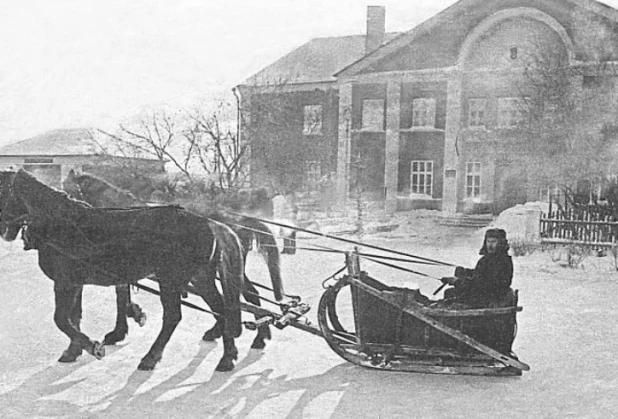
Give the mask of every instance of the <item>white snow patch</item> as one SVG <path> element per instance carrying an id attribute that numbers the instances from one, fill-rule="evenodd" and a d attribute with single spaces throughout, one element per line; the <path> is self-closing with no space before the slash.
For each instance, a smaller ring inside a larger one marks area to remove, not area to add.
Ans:
<path id="1" fill-rule="evenodd" d="M 491 225 L 492 227 L 504 229 L 507 233 L 508 240 L 539 241 L 539 222 L 541 214 L 549 212 L 549 204 L 544 202 L 527 202 L 529 203 L 516 205 L 503 211 Z"/>

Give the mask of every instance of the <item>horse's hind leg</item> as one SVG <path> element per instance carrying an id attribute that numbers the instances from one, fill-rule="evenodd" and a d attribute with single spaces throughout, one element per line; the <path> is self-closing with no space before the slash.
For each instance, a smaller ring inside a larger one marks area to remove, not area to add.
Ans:
<path id="1" fill-rule="evenodd" d="M 192 283 L 196 291 L 203 299 L 213 312 L 221 314 L 216 316 L 216 320 L 215 325 L 204 333 L 202 340 L 207 341 L 213 341 L 222 336 L 223 327 L 222 314 L 224 312 L 224 301 L 216 285 L 216 280 L 215 278 L 216 272 L 213 267 L 209 267 L 202 270 L 192 278 Z"/>
<path id="2" fill-rule="evenodd" d="M 161 359 L 163 351 L 182 317 L 181 312 L 181 295 L 179 289 L 171 284 L 167 284 L 160 280 L 160 298 L 163 308 L 163 323 L 162 328 L 157 338 L 149 351 L 141 361 L 138 367 L 139 370 L 152 370 Z"/>
<path id="3" fill-rule="evenodd" d="M 127 318 L 133 318 L 135 322 L 139 324 L 140 328 L 144 326 L 147 320 L 147 315 L 137 303 L 132 302 L 131 297 L 130 285 L 126 285 L 127 291 Z"/>
<path id="4" fill-rule="evenodd" d="M 71 339 L 71 343 L 68 348 L 59 359 L 60 362 L 73 362 L 81 355 L 81 351 L 85 350 L 100 360 L 105 354 L 104 346 L 98 342 L 90 340 L 86 335 L 80 332 L 79 327 L 79 321 L 81 318 L 81 295 L 83 288 L 82 286 L 63 286 L 55 285 L 54 289 L 55 295 L 55 307 L 54 320 L 59 329 Z"/>
<path id="5" fill-rule="evenodd" d="M 266 345 L 265 340 L 270 340 L 272 336 L 271 332 L 270 327 L 266 322 L 258 327 L 258 332 L 250 348 L 257 349 L 263 349 Z M 243 294 L 244 298 L 250 303 L 259 306 L 261 305 L 258 291 L 245 275 L 245 280 Z M 258 320 L 266 316 L 261 316 L 256 314 L 255 316 L 256 320 Z"/>
<path id="6" fill-rule="evenodd" d="M 117 311 L 116 324 L 114 330 L 105 335 L 104 342 L 105 345 L 113 345 L 125 339 L 128 334 L 128 329 L 127 318 L 131 317 L 142 326 L 146 323 L 146 314 L 142 311 L 140 306 L 131 302 L 130 287 L 129 285 L 118 285 L 115 287 L 116 297 L 116 305 Z"/>

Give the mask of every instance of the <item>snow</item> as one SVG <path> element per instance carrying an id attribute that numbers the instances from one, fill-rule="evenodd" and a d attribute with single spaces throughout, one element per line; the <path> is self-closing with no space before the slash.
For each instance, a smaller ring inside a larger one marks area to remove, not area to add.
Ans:
<path id="1" fill-rule="evenodd" d="M 183 318 L 156 369 L 150 373 L 135 370 L 158 333 L 161 321 L 161 308 L 157 298 L 141 291 L 133 298 L 148 312 L 148 323 L 142 329 L 132 322 L 128 339 L 115 347 L 107 347 L 107 356 L 99 362 L 87 354 L 69 366 L 55 362 L 69 342 L 53 323 L 53 285 L 38 268 L 35 253 L 22 251 L 20 242 L 0 244 L 3 290 L 0 296 L 0 417 L 5 418 L 64 417 L 87 418 L 145 417 L 152 418 L 286 418 L 414 417 L 425 418 L 565 418 L 615 418 L 618 405 L 615 395 L 618 383 L 615 343 L 618 339 L 616 296 L 618 292 L 618 275 L 612 256 L 587 258 L 580 269 L 565 268 L 551 259 L 557 253 L 536 251 L 529 256 L 514 258 L 515 272 L 514 287 L 520 290 L 519 331 L 513 348 L 521 360 L 532 367 L 521 377 L 494 377 L 452 376 L 374 371 L 348 364 L 331 351 L 322 339 L 292 328 L 273 329 L 273 339 L 263 351 L 249 349 L 255 332 L 245 331 L 236 342 L 240 352 L 235 370 L 229 373 L 213 372 L 222 352 L 221 343 L 202 343 L 201 334 L 214 323 L 209 315 L 184 308 Z M 438 212 L 412 211 L 386 220 L 400 226 L 392 231 L 365 235 L 364 242 L 470 267 L 476 263 L 484 229 L 478 231 L 437 225 Z M 313 323 L 324 280 L 343 266 L 343 255 L 299 250 L 296 255 L 283 255 L 282 266 L 287 293 L 301 295 L 313 308 L 308 317 Z M 115 315 L 113 289 L 87 287 L 84 294 L 84 318 L 81 330 L 99 339 L 113 327 Z M 385 283 L 418 288 L 430 295 L 440 282 L 364 261 L 363 268 Z M 266 267 L 256 254 L 249 255 L 249 276 L 260 283 L 267 283 Z M 300 246 L 324 246 L 350 251 L 350 244 L 303 236 Z M 409 266 L 437 277 L 452 274 L 452 268 Z M 495 225 L 508 226 L 513 226 L 501 215 Z M 344 300 L 340 312 L 350 307 Z M 202 305 L 193 295 L 189 301 Z"/>
<path id="2" fill-rule="evenodd" d="M 528 202 L 525 204 L 520 204 L 503 211 L 492 224 L 493 227 L 501 228 L 507 231 L 509 240 L 532 241 L 537 241 L 539 238 L 538 229 L 541 213 L 547 213 L 549 210 L 549 204 L 544 202 Z"/>

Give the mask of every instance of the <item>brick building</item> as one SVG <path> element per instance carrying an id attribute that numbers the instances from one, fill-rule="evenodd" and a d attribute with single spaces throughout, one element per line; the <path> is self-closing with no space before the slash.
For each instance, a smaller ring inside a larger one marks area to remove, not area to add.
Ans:
<path id="1" fill-rule="evenodd" d="M 266 153 L 278 143 L 296 164 L 300 185 L 329 174 L 338 200 L 343 201 L 348 197 L 357 179 L 362 179 L 364 194 L 368 199 L 384 200 L 387 209 L 433 208 L 448 211 L 496 211 L 537 197 L 541 184 L 528 177 L 512 157 L 518 151 L 521 89 L 525 57 L 531 57 L 541 44 L 561 60 L 562 66 L 579 70 L 570 74 L 570 89 L 583 95 L 596 86 L 595 95 L 607 97 L 598 100 L 613 100 L 617 79 L 614 65 L 618 54 L 618 11 L 598 2 L 586 0 L 462 0 L 407 32 L 399 34 L 385 33 L 384 7 L 369 6 L 366 36 L 314 39 L 272 64 L 237 87 L 242 103 L 242 136 L 252 144 L 251 173 L 253 183 L 264 183 L 277 174 L 264 163 Z M 281 123 L 265 122 L 264 111 L 269 103 L 280 111 L 273 117 Z"/>

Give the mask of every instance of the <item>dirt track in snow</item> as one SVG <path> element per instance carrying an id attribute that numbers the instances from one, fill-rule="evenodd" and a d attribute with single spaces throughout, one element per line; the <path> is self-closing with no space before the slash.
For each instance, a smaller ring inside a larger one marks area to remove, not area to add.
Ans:
<path id="1" fill-rule="evenodd" d="M 319 338 L 290 328 L 273 331 L 274 338 L 263 352 L 248 349 L 254 333 L 245 331 L 237 343 L 240 353 L 237 369 L 230 373 L 213 372 L 221 353 L 221 345 L 199 341 L 204 330 L 213 323 L 211 317 L 184 308 L 183 319 L 156 370 L 148 373 L 135 370 L 159 331 L 161 311 L 157 298 L 141 292 L 135 298 L 150 315 L 144 329 L 130 323 L 130 337 L 118 347 L 108 347 L 106 358 L 98 362 L 87 354 L 70 366 L 55 362 L 69 341 L 54 325 L 52 284 L 36 266 L 36 253 L 21 251 L 19 242 L 11 245 L 0 242 L 3 290 L 0 299 L 0 414 L 1 418 L 70 417 L 206 418 L 211 417 L 299 418 L 406 417 L 433 418 L 564 418 L 613 418 L 617 412 L 618 364 L 615 351 L 618 334 L 616 301 L 618 294 L 618 273 L 612 271 L 608 257 L 585 261 L 586 269 L 573 270 L 556 265 L 545 252 L 515 259 L 515 285 L 525 310 L 519 315 L 519 332 L 513 349 L 532 369 L 521 377 L 492 378 L 395 373 L 367 370 L 344 362 Z M 314 307 L 309 319 L 314 319 L 323 280 L 343 265 L 342 256 L 301 251 L 297 255 L 284 257 L 283 266 L 288 292 L 300 295 Z M 407 236 L 367 237 L 367 242 L 472 266 L 478 257 L 478 234 L 468 233 L 457 236 L 447 234 L 432 238 L 430 247 L 428 238 Z M 89 287 L 84 294 L 84 318 L 82 330 L 99 340 L 114 325 L 114 298 L 112 289 Z M 375 277 L 392 285 L 416 282 L 424 293 L 430 293 L 439 284 L 370 264 L 364 266 Z M 265 269 L 254 255 L 248 264 L 253 278 L 265 281 Z M 449 274 L 444 270 L 435 270 L 434 275 Z M 313 239 L 310 243 L 331 244 Z"/>

